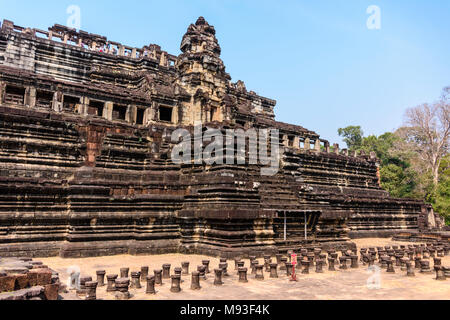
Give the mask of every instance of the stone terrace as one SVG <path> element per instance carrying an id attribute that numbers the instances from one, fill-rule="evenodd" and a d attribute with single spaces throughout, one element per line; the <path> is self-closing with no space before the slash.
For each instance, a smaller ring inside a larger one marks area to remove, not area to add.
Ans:
<path id="1" fill-rule="evenodd" d="M 381 289 L 367 289 L 367 280 L 371 275 L 367 270 L 367 266 L 363 266 L 361 262 L 358 269 L 339 270 L 338 264 L 335 272 L 328 271 L 328 267 L 324 266 L 324 273 L 315 273 L 315 268 L 310 268 L 310 275 L 297 274 L 298 282 L 290 282 L 285 271 L 278 270 L 278 279 L 269 279 L 269 273 L 264 273 L 264 281 L 255 280 L 255 276 L 248 273 L 248 283 L 239 283 L 234 266 L 234 261 L 228 259 L 228 272 L 231 277 L 223 277 L 223 286 L 214 286 L 214 270 L 219 264 L 219 259 L 196 255 L 159 255 L 157 256 L 123 256 L 77 259 L 64 259 L 56 258 L 42 259 L 43 262 L 54 267 L 59 273 L 64 284 L 67 280 L 67 275 L 66 271 L 69 266 L 78 265 L 82 267 L 82 275 L 88 275 L 95 278 L 96 270 L 104 269 L 107 274 L 118 274 L 121 267 L 129 267 L 131 272 L 140 270 L 141 266 L 149 266 L 149 274 L 153 275 L 153 269 L 160 269 L 163 264 L 170 263 L 172 274 L 175 267 L 180 267 L 183 261 L 190 261 L 190 271 L 195 270 L 202 264 L 202 260 L 210 260 L 210 274 L 207 274 L 207 281 L 200 280 L 202 288 L 198 291 L 191 290 L 191 276 L 182 276 L 181 293 L 171 293 L 170 279 L 163 279 L 163 286 L 156 286 L 156 295 L 146 295 L 145 282 L 141 283 L 142 289 L 130 289 L 131 300 L 283 300 L 413 300 L 418 299 L 443 300 L 450 299 L 450 281 L 435 281 L 436 276 L 434 271 L 430 274 L 423 274 L 415 268 L 415 278 L 406 277 L 406 271 L 401 271 L 399 267 L 395 267 L 396 274 L 387 273 L 385 267 L 381 273 Z M 365 247 L 376 247 L 410 245 L 410 243 L 397 242 L 384 239 L 365 239 L 356 241 L 358 248 Z M 106 300 L 115 299 L 114 293 L 106 293 L 106 287 L 97 289 L 97 298 Z M 64 299 L 81 299 L 72 292 L 64 295 Z M 450 267 L 450 256 L 445 256 L 442 260 L 442 265 Z M 249 267 L 249 260 L 245 259 L 245 267 Z"/>

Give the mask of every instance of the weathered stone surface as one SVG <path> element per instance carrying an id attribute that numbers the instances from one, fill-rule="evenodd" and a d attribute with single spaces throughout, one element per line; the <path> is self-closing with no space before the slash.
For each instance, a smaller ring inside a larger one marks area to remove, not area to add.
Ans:
<path id="1" fill-rule="evenodd" d="M 0 213 L 0 255 L 83 257 L 120 254 L 199 253 L 230 258 L 256 252 L 273 253 L 313 242 L 331 247 L 351 248 L 350 237 L 386 235 L 418 229 L 419 219 L 428 210 L 421 201 L 391 198 L 380 186 L 377 160 L 373 155 L 357 154 L 350 155 L 336 145 L 332 153 L 329 143 L 314 132 L 301 127 L 275 121 L 274 108 L 277 102 L 248 91 L 243 81 L 232 82 L 220 57 L 221 49 L 213 26 L 201 18 L 190 26 L 182 39 L 180 56 L 170 55 L 157 45 L 130 48 L 93 34 L 76 32 L 58 24 L 46 31 L 19 27 L 8 21 L 3 22 L 0 33 L 0 206 L 7 208 Z M 227 129 L 272 128 L 280 131 L 280 170 L 273 176 L 261 176 L 261 166 L 250 164 L 235 165 L 177 164 L 170 160 L 172 150 L 178 142 L 170 139 L 174 129 L 183 128 L 192 134 L 196 121 L 223 131 Z M 289 244 L 284 239 L 285 229 L 289 237 Z"/>

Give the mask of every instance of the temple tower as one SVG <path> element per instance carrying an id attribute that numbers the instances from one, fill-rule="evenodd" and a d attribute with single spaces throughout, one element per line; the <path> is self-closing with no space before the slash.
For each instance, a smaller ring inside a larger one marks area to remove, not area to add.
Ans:
<path id="1" fill-rule="evenodd" d="M 180 48 L 182 52 L 177 61 L 177 67 L 179 71 L 179 76 L 176 82 L 185 89 L 191 97 L 190 102 L 183 102 L 183 124 L 193 124 L 199 121 L 203 123 L 215 121 L 221 122 L 229 118 L 223 99 L 226 93 L 226 89 L 229 84 L 231 79 L 230 75 L 226 73 L 224 63 L 220 58 L 221 48 L 215 35 L 217 31 L 201 16 L 195 24 L 191 24 L 183 38 Z"/>

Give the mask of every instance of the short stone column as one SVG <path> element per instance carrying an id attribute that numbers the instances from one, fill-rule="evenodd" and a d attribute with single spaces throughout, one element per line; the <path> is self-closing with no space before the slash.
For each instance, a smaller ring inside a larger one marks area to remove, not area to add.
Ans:
<path id="1" fill-rule="evenodd" d="M 115 292 L 116 290 L 115 285 L 115 281 L 118 277 L 118 275 L 116 274 L 114 275 L 107 275 L 107 292 Z"/>
<path id="2" fill-rule="evenodd" d="M 445 273 L 446 278 L 450 278 L 450 267 L 443 267 L 444 275 Z"/>
<path id="3" fill-rule="evenodd" d="M 332 272 L 336 271 L 335 266 L 335 259 L 331 257 L 329 257 L 328 260 L 328 271 L 332 271 Z"/>
<path id="4" fill-rule="evenodd" d="M 406 260 L 407 273 L 407 277 L 415 277 L 414 267 L 413 269 L 412 264 L 412 263 L 409 259 L 407 262 Z"/>
<path id="5" fill-rule="evenodd" d="M 130 288 L 134 289 L 138 289 L 142 288 L 141 286 L 140 279 L 141 275 L 140 272 L 131 272 L 131 283 Z"/>
<path id="6" fill-rule="evenodd" d="M 189 275 L 189 269 L 190 263 L 188 262 L 182 262 L 182 275 Z"/>
<path id="7" fill-rule="evenodd" d="M 293 263 L 291 262 L 287 262 L 286 265 L 286 274 L 289 278 L 292 274 L 293 266 Z"/>
<path id="8" fill-rule="evenodd" d="M 440 266 L 442 265 L 441 258 L 435 258 L 437 257 L 433 258 L 434 266 Z"/>
<path id="9" fill-rule="evenodd" d="M 227 271 L 228 265 L 229 264 L 225 262 L 221 262 L 219 265 L 219 268 L 222 269 L 222 276 L 225 277 L 229 277 L 229 275 Z"/>
<path id="10" fill-rule="evenodd" d="M 288 258 L 286 257 L 282 257 L 281 260 L 280 271 L 286 271 L 286 263 L 288 262 Z"/>
<path id="11" fill-rule="evenodd" d="M 130 297 L 129 289 L 130 281 L 128 278 L 119 278 L 115 280 L 116 294 L 116 296 L 115 296 L 117 300 L 128 300 Z"/>
<path id="12" fill-rule="evenodd" d="M 200 282 L 200 272 L 196 271 L 193 271 L 192 273 L 191 286 L 191 290 L 199 290 L 201 289 Z"/>
<path id="13" fill-rule="evenodd" d="M 356 255 L 351 255 L 351 268 L 354 269 L 355 269 L 359 268 L 358 261 L 358 256 Z"/>
<path id="14" fill-rule="evenodd" d="M 153 276 L 147 276 L 146 290 L 146 294 L 150 294 L 152 295 L 156 294 L 155 285 L 155 277 Z"/>
<path id="15" fill-rule="evenodd" d="M 204 280 L 208 279 L 206 277 L 206 271 L 205 273 L 206 267 L 203 265 L 200 266 L 199 267 L 198 265 L 197 270 L 200 274 L 200 279 Z"/>
<path id="16" fill-rule="evenodd" d="M 205 273 L 207 274 L 211 273 L 209 269 L 210 261 L 208 260 L 203 260 L 202 263 L 203 266 L 204 264 L 205 268 Z"/>
<path id="17" fill-rule="evenodd" d="M 222 276 L 222 269 L 214 269 L 215 276 L 214 283 L 215 286 L 219 286 L 223 285 Z"/>
<path id="18" fill-rule="evenodd" d="M 317 260 L 316 261 L 316 268 L 315 272 L 318 273 L 322 273 L 324 272 L 322 267 L 323 265 L 322 261 L 323 260 L 319 259 Z"/>
<path id="19" fill-rule="evenodd" d="M 445 275 L 443 267 L 439 265 L 435 266 L 434 267 L 436 274 L 436 280 L 442 281 L 446 280 L 446 275 Z"/>
<path id="20" fill-rule="evenodd" d="M 129 276 L 129 268 L 121 268 L 120 271 L 120 278 L 128 278 Z"/>
<path id="21" fill-rule="evenodd" d="M 389 273 L 395 273 L 394 264 L 393 260 L 389 258 L 389 259 L 386 260 L 387 265 L 387 269 L 386 272 Z"/>
<path id="22" fill-rule="evenodd" d="M 96 271 L 98 287 L 102 287 L 105 286 L 105 280 L 104 282 L 105 278 L 106 272 L 105 270 L 100 270 Z"/>
<path id="23" fill-rule="evenodd" d="M 427 274 L 431 274 L 432 272 L 432 271 L 430 267 L 430 261 L 428 260 L 422 260 L 421 263 L 421 268 L 420 273 Z"/>
<path id="24" fill-rule="evenodd" d="M 155 284 L 156 285 L 160 286 L 163 285 L 162 278 L 162 271 L 163 273 L 162 269 L 157 269 L 159 270 L 154 270 Z"/>
<path id="25" fill-rule="evenodd" d="M 274 263 L 271 263 L 270 266 L 270 278 L 278 278 L 278 275 L 277 270 L 278 264 Z"/>
<path id="26" fill-rule="evenodd" d="M 96 281 L 90 281 L 85 283 L 86 291 L 86 300 L 95 300 L 97 299 L 96 294 L 96 292 L 98 284 Z M 445 276 L 444 277 L 445 279 Z"/>
<path id="27" fill-rule="evenodd" d="M 240 268 L 244 268 L 245 262 L 243 261 L 239 261 L 238 264 L 238 270 L 237 274 L 239 275 L 239 270 Z"/>
<path id="28" fill-rule="evenodd" d="M 401 267 L 401 271 L 407 271 L 406 261 L 409 261 L 409 259 L 404 257 L 400 259 Z"/>
<path id="29" fill-rule="evenodd" d="M 235 264 L 234 262 L 234 268 L 236 269 L 233 269 L 237 272 L 239 267 L 238 264 L 238 262 L 242 261 L 238 258 L 237 258 L 235 259 L 234 260 Z"/>
<path id="30" fill-rule="evenodd" d="M 143 282 L 147 281 L 148 274 L 149 270 L 149 267 L 147 266 L 142 266 L 141 269 L 140 273 L 141 275 L 141 282 Z"/>
<path id="31" fill-rule="evenodd" d="M 309 262 L 309 264 L 312 268 L 314 265 L 314 257 L 315 259 L 314 253 L 308 253 L 307 258 Z"/>
<path id="32" fill-rule="evenodd" d="M 343 256 L 342 255 L 339 259 L 340 263 L 340 265 L 339 269 L 341 270 L 345 270 L 349 269 L 347 267 L 347 257 Z"/>
<path id="33" fill-rule="evenodd" d="M 181 276 L 179 275 L 172 275 L 171 277 L 172 283 L 170 291 L 173 293 L 179 293 L 181 290 Z"/>
<path id="34" fill-rule="evenodd" d="M 264 270 L 263 272 L 264 265 L 258 265 L 260 264 L 256 265 L 256 268 L 255 279 L 260 281 L 264 280 Z"/>
<path id="35" fill-rule="evenodd" d="M 162 269 L 162 279 L 170 279 L 171 277 L 170 272 L 171 264 L 163 264 Z"/>
<path id="36" fill-rule="evenodd" d="M 259 264 L 257 260 L 253 260 L 252 262 L 251 260 L 251 274 L 254 275 L 256 274 L 256 265 L 258 265 Z"/>
<path id="37" fill-rule="evenodd" d="M 415 257 L 414 262 L 415 260 L 415 267 L 416 269 L 420 269 L 421 267 L 421 260 L 423 260 L 419 257 Z"/>
<path id="38" fill-rule="evenodd" d="M 272 262 L 272 260 L 269 256 L 268 258 L 266 257 L 265 256 L 264 261 L 265 272 L 270 272 L 270 265 Z"/>
<path id="39" fill-rule="evenodd" d="M 305 274 L 309 274 L 310 262 L 309 260 L 302 260 L 301 262 L 302 268 L 302 272 L 300 273 Z"/>
<path id="40" fill-rule="evenodd" d="M 85 296 L 86 294 L 86 289 L 85 284 L 88 282 L 92 282 L 92 277 L 85 276 L 80 278 L 80 287 L 77 291 L 77 294 L 80 296 Z"/>
<path id="41" fill-rule="evenodd" d="M 239 276 L 239 282 L 243 283 L 247 283 L 248 281 L 247 277 L 247 273 L 248 269 L 244 267 L 243 268 L 239 268 L 238 270 Z"/>

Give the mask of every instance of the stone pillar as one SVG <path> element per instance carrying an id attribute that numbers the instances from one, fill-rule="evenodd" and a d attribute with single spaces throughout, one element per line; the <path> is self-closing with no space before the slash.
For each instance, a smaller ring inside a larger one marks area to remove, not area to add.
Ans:
<path id="1" fill-rule="evenodd" d="M 351 268 L 356 269 L 359 267 L 358 262 L 358 256 L 356 255 L 352 255 L 351 258 Z"/>
<path id="2" fill-rule="evenodd" d="M 141 275 L 140 272 L 132 272 L 131 275 L 131 288 L 135 289 L 139 289 L 141 288 L 140 279 Z"/>
<path id="3" fill-rule="evenodd" d="M 264 260 L 265 272 L 270 272 L 270 265 L 272 262 L 272 258 L 271 260 L 270 256 L 266 256 L 265 258 L 264 256 Z"/>
<path id="4" fill-rule="evenodd" d="M 289 278 L 292 275 L 293 263 L 291 262 L 287 262 L 286 265 L 286 274 Z"/>
<path id="5" fill-rule="evenodd" d="M 179 275 L 171 275 L 172 283 L 170 291 L 173 293 L 179 293 L 181 290 L 181 286 L 180 288 L 181 282 L 181 276 Z"/>
<path id="6" fill-rule="evenodd" d="M 347 257 L 343 256 L 342 255 L 339 259 L 340 263 L 340 268 L 341 270 L 345 270 L 349 269 L 347 267 Z"/>
<path id="7" fill-rule="evenodd" d="M 125 54 L 125 47 L 121 45 L 119 47 L 118 55 L 120 56 L 124 56 Z"/>
<path id="8" fill-rule="evenodd" d="M 274 263 L 271 263 L 270 266 L 270 278 L 278 278 L 277 270 L 278 264 Z"/>
<path id="9" fill-rule="evenodd" d="M 415 267 L 416 269 L 420 269 L 421 267 L 421 258 L 419 257 L 417 257 L 413 260 L 415 260 Z"/>
<path id="10" fill-rule="evenodd" d="M 314 257 L 315 259 L 314 253 L 308 253 L 307 257 L 309 262 L 309 264 L 311 267 L 314 266 Z"/>
<path id="11" fill-rule="evenodd" d="M 107 101 L 109 102 L 105 102 L 104 106 L 103 113 L 101 116 L 106 119 L 110 121 L 112 121 L 113 115 L 113 106 L 114 106 L 113 102 Z"/>
<path id="12" fill-rule="evenodd" d="M 96 295 L 96 291 L 98 283 L 93 281 L 90 281 L 85 283 L 86 291 L 86 300 L 95 300 L 97 299 Z M 445 276 L 444 277 L 445 279 Z"/>
<path id="13" fill-rule="evenodd" d="M 219 286 L 223 285 L 222 278 L 222 269 L 216 269 L 214 270 L 215 274 L 215 278 L 214 283 L 215 286 Z"/>
<path id="14" fill-rule="evenodd" d="M 321 152 L 321 144 L 320 139 L 316 139 L 315 144 L 314 150 L 317 152 Z"/>
<path id="15" fill-rule="evenodd" d="M 244 268 L 245 262 L 243 261 L 239 261 L 238 264 L 238 270 L 237 274 L 239 275 L 239 270 L 240 268 Z"/>
<path id="16" fill-rule="evenodd" d="M 200 282 L 200 273 L 197 271 L 193 271 L 192 274 L 191 286 L 191 290 L 199 290 L 201 289 Z"/>
<path id="17" fill-rule="evenodd" d="M 162 278 L 162 269 L 158 269 L 160 270 L 154 270 L 155 284 L 156 285 L 163 285 Z"/>
<path id="18" fill-rule="evenodd" d="M 203 260 L 202 263 L 204 267 L 205 265 L 205 273 L 207 274 L 211 273 L 209 269 L 209 267 L 210 261 L 208 260 Z"/>
<path id="19" fill-rule="evenodd" d="M 304 274 L 309 274 L 310 261 L 308 260 L 303 260 L 301 261 L 302 269 L 303 269 L 301 273 Z"/>
<path id="20" fill-rule="evenodd" d="M 155 285 L 155 277 L 153 276 L 147 276 L 147 279 L 146 294 L 152 294 L 152 295 L 156 294 Z"/>
<path id="21" fill-rule="evenodd" d="M 80 106 L 78 110 L 79 114 L 84 115 L 84 116 L 88 115 L 88 110 L 90 102 L 89 98 L 87 97 L 81 97 L 80 100 Z"/>
<path id="22" fill-rule="evenodd" d="M 137 106 L 135 105 L 128 105 L 125 118 L 125 121 L 132 124 L 136 124 L 137 118 Z"/>
<path id="23" fill-rule="evenodd" d="M 331 271 L 336 271 L 335 266 L 335 259 L 331 257 L 328 258 L 328 263 L 329 267 L 328 270 Z"/>
<path id="24" fill-rule="evenodd" d="M 237 271 L 239 267 L 238 264 L 239 261 L 240 263 L 240 259 L 239 258 L 235 258 L 234 260 L 235 264 L 235 271 Z"/>
<path id="25" fill-rule="evenodd" d="M 407 262 L 406 260 L 407 272 L 407 277 L 415 277 L 415 273 L 413 268 L 412 267 L 412 262 L 408 260 Z"/>
<path id="26" fill-rule="evenodd" d="M 130 297 L 129 288 L 130 280 L 127 278 L 119 278 L 115 280 L 115 286 L 117 291 L 116 295 L 116 299 L 119 300 L 128 300 Z"/>
<path id="27" fill-rule="evenodd" d="M 63 108 L 63 95 L 61 91 L 56 91 L 53 96 L 52 103 L 52 109 L 56 112 L 62 112 Z"/>
<path id="28" fill-rule="evenodd" d="M 120 278 L 128 278 L 129 276 L 129 268 L 121 268 L 120 271 Z"/>
<path id="29" fill-rule="evenodd" d="M 446 280 L 446 276 L 444 272 L 444 270 L 442 266 L 438 265 L 439 266 L 435 266 L 434 268 L 436 272 L 436 280 L 440 281 L 444 281 Z"/>
<path id="30" fill-rule="evenodd" d="M 78 291 L 77 289 L 77 294 L 81 296 L 85 296 L 86 294 L 86 289 L 85 284 L 88 282 L 92 282 L 92 277 L 87 277 L 85 276 L 80 278 L 80 287 Z"/>
<path id="31" fill-rule="evenodd" d="M 189 267 L 190 263 L 188 262 L 182 262 L 182 274 L 185 275 L 189 275 Z"/>
<path id="32" fill-rule="evenodd" d="M 320 260 L 316 260 L 316 271 L 314 272 L 319 273 L 323 273 L 322 262 L 322 260 L 318 259 Z"/>
<path id="33" fill-rule="evenodd" d="M 26 106 L 31 107 L 35 107 L 36 105 L 36 94 L 37 96 L 36 88 L 28 86 L 25 91 L 25 97 L 24 101 Z M 4 101 L 2 100 L 0 100 L 0 101 Z"/>
<path id="34" fill-rule="evenodd" d="M 264 280 L 264 270 L 263 272 L 264 265 L 258 265 L 260 264 L 256 265 L 256 271 L 255 278 L 256 280 L 260 280 L 260 281 Z"/>
<path id="35" fill-rule="evenodd" d="M 239 277 L 239 282 L 243 283 L 247 283 L 248 282 L 247 277 L 247 273 L 248 269 L 246 268 L 240 268 L 238 269 Z"/>
<path id="36" fill-rule="evenodd" d="M 106 271 L 104 270 L 98 270 L 100 271 L 96 271 L 98 287 L 102 287 L 105 286 L 104 280 L 105 278 Z"/>
<path id="37" fill-rule="evenodd" d="M 387 269 L 386 272 L 389 273 L 395 273 L 394 265 L 393 260 L 389 258 L 389 259 L 386 260 L 387 265 Z"/>
<path id="38" fill-rule="evenodd" d="M 219 264 L 219 268 L 222 269 L 222 276 L 225 277 L 229 277 L 229 273 L 228 275 L 227 270 L 228 265 L 227 263 L 223 263 L 223 262 Z"/>
<path id="39" fill-rule="evenodd" d="M 258 265 L 258 261 L 256 260 L 252 260 L 250 264 L 251 264 L 251 274 L 254 275 L 256 274 L 256 265 Z"/>
<path id="40" fill-rule="evenodd" d="M 440 266 L 442 265 L 441 258 L 435 258 L 437 257 L 433 258 L 434 264 L 434 266 Z"/>
<path id="41" fill-rule="evenodd" d="M 197 271 L 200 273 L 200 277 L 202 280 L 206 280 L 207 279 L 205 269 L 206 271 L 206 267 L 203 265 L 197 267 Z"/>
<path id="42" fill-rule="evenodd" d="M 141 269 L 141 273 L 140 271 L 141 276 L 141 280 L 142 282 L 146 281 L 148 276 L 149 268 L 148 266 L 142 266 Z"/>
<path id="43" fill-rule="evenodd" d="M 421 268 L 420 273 L 427 274 L 431 274 L 432 272 L 431 267 L 430 269 L 430 264 L 429 260 L 422 260 L 421 263 Z"/>
<path id="44" fill-rule="evenodd" d="M 162 278 L 165 279 L 169 279 L 171 278 L 170 274 L 170 270 L 171 266 L 170 264 L 163 264 L 162 269 L 163 270 L 162 273 Z"/>
<path id="45" fill-rule="evenodd" d="M 118 275 L 107 275 L 107 292 L 115 292 L 116 290 L 115 285 L 115 281 L 118 277 Z"/>

